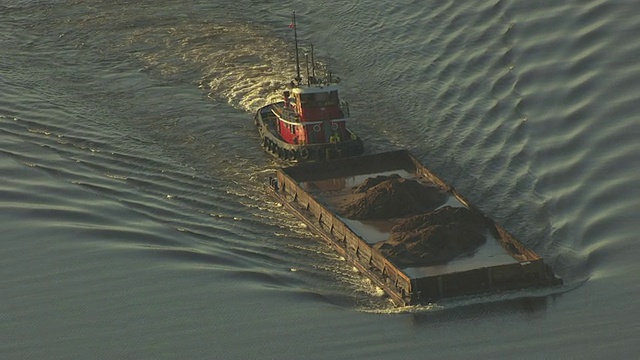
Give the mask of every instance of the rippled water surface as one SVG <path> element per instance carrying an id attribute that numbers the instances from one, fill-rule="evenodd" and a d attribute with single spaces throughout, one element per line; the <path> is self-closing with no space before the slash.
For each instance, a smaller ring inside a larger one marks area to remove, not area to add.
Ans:
<path id="1" fill-rule="evenodd" d="M 639 350 L 640 314 L 637 310 L 640 218 L 640 41 L 640 5 L 628 0 L 570 1 L 318 2 L 88 1 L 7 0 L 0 2 L 0 212 L 2 255 L 0 259 L 0 357 L 10 359 L 74 358 L 366 359 L 445 358 L 634 358 Z M 296 9 L 302 43 L 314 42 L 316 59 L 342 78 L 343 93 L 355 118 L 351 127 L 364 137 L 368 154 L 405 147 L 546 260 L 565 281 L 565 287 L 448 300 L 426 306 L 396 309 L 377 289 L 263 192 L 263 181 L 279 165 L 262 152 L 251 120 L 253 111 L 273 98 L 294 74 L 290 13 Z"/>

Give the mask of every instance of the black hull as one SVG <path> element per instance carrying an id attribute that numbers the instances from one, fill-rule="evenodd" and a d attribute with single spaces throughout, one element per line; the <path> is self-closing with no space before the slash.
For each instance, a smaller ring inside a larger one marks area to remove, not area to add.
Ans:
<path id="1" fill-rule="evenodd" d="M 347 130 L 351 138 L 335 143 L 307 144 L 302 145 L 286 143 L 277 133 L 275 123 L 276 119 L 271 110 L 272 105 L 268 105 L 259 109 L 256 113 L 254 120 L 256 126 L 260 134 L 262 147 L 269 153 L 274 156 L 283 160 L 300 162 L 313 161 L 328 161 L 343 158 L 362 155 L 364 149 L 362 140 L 354 133 L 349 130 Z"/>

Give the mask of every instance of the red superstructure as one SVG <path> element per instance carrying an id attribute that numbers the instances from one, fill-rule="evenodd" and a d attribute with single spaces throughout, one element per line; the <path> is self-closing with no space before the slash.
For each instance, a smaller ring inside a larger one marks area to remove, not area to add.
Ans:
<path id="1" fill-rule="evenodd" d="M 340 102 L 337 86 L 333 85 L 325 86 L 316 85 L 304 87 L 296 87 L 289 91 L 284 91 L 284 102 L 273 104 L 272 111 L 278 119 L 278 128 L 279 134 L 284 141 L 291 144 L 313 144 L 339 142 L 347 138 L 346 121 L 349 115 L 347 102 Z"/>

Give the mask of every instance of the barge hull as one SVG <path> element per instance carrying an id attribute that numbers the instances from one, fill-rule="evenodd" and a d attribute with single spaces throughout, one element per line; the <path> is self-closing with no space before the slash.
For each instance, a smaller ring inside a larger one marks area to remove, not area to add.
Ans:
<path id="1" fill-rule="evenodd" d="M 278 169 L 275 178 L 270 179 L 269 188 L 273 195 L 293 213 L 309 226 L 311 230 L 320 235 L 352 264 L 384 291 L 396 305 L 402 306 L 429 302 L 443 298 L 532 287 L 557 285 L 562 283 L 538 254 L 527 248 L 507 231 L 472 205 L 454 189 L 405 150 L 355 157 L 320 163 L 310 163 Z M 452 196 L 463 206 L 482 215 L 489 225 L 497 243 L 513 260 L 508 263 L 429 275 L 409 275 L 406 269 L 400 268 L 371 245 L 364 236 L 353 229 L 318 196 L 305 189 L 304 184 L 314 181 L 328 181 L 385 172 L 403 171 L 421 178 Z"/>

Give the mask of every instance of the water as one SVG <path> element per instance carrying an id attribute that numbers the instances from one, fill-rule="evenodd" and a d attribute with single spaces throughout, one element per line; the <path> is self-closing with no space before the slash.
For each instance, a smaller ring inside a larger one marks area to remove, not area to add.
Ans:
<path id="1" fill-rule="evenodd" d="M 637 2 L 621 0 L 569 2 L 337 2 L 305 3 L 141 1 L 136 2 L 3 0 L 0 4 L 0 219 L 2 229 L 0 355 L 6 359 L 163 358 L 285 359 L 316 358 L 488 358 L 634 358 L 639 349 L 640 315 L 637 310 L 640 194 L 639 89 L 640 21 Z M 254 109 L 267 102 L 294 74 L 289 12 L 297 9 L 300 39 L 314 42 L 317 59 L 338 74 L 355 120 L 351 127 L 364 137 L 368 154 L 405 147 L 474 203 L 547 260 L 568 286 L 560 293 L 541 290 L 448 300 L 426 306 L 397 309 L 344 261 L 263 193 L 262 182 L 278 164 L 261 151 L 251 120 Z"/>

